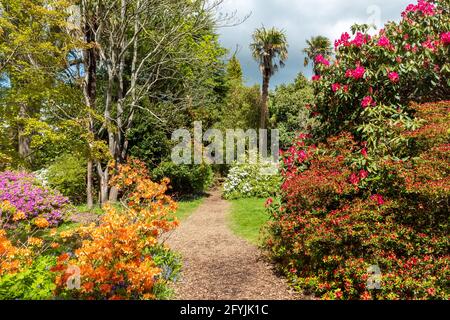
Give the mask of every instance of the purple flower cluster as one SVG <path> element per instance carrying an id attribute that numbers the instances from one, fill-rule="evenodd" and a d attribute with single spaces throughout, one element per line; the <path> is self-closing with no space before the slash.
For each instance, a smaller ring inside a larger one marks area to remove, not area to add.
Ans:
<path id="1" fill-rule="evenodd" d="M 35 177 L 31 173 L 21 172 L 5 171 L 0 173 L 0 202 L 7 200 L 20 211 L 24 212 L 28 220 L 39 215 L 41 215 L 48 220 L 51 225 L 58 225 L 63 219 L 64 214 L 68 208 L 69 200 L 58 192 L 39 185 Z"/>

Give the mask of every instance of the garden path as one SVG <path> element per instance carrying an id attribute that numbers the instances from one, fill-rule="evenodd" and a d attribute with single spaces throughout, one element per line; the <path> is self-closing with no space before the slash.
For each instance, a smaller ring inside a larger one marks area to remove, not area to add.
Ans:
<path id="1" fill-rule="evenodd" d="M 276 275 L 271 265 L 266 262 L 258 248 L 233 234 L 228 227 L 228 215 L 230 211 L 230 203 L 222 199 L 219 190 L 214 190 L 201 206 L 172 233 L 167 241 L 168 245 L 173 249 L 181 253 L 183 257 L 183 268 L 181 278 L 174 285 L 176 299 L 185 300 L 267 300 L 272 299 L 276 300 L 301 299 L 301 295 L 294 293 L 287 285 L 286 280 Z"/>

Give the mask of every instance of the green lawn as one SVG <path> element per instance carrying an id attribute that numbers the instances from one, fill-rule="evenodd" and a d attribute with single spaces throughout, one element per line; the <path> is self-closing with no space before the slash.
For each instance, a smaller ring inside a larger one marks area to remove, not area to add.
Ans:
<path id="1" fill-rule="evenodd" d="M 230 227 L 234 233 L 254 244 L 260 244 L 260 228 L 268 221 L 269 217 L 265 210 L 265 203 L 266 199 L 251 198 L 249 199 L 231 200 L 232 205 L 232 209 L 230 217 Z"/>
<path id="2" fill-rule="evenodd" d="M 178 209 L 175 215 L 180 221 L 182 221 L 187 218 L 203 203 L 204 199 L 205 198 L 195 198 L 197 199 L 179 201 L 178 204 Z"/>

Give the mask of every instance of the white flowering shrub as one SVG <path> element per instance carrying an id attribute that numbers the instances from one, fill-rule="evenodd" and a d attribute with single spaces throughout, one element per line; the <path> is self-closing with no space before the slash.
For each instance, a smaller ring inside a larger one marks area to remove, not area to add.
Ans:
<path id="1" fill-rule="evenodd" d="M 231 168 L 225 181 L 223 187 L 223 197 L 226 199 L 234 199 L 254 197 L 265 198 L 269 197 L 275 194 L 279 189 L 281 182 L 281 178 L 276 167 L 274 168 L 273 164 L 260 162 L 257 164 L 239 164 L 235 163 Z"/>

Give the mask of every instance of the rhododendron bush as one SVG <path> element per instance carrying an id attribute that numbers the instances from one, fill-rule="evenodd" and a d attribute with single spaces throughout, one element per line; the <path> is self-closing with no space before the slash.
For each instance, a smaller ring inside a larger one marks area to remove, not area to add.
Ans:
<path id="1" fill-rule="evenodd" d="M 266 245 L 274 258 L 280 263 L 295 285 L 328 299 L 374 299 L 376 294 L 378 299 L 450 299 L 450 240 L 448 236 L 449 224 L 450 172 L 450 147 L 448 134 L 450 101 L 420 105 L 414 104 L 410 106 L 420 124 L 415 130 L 400 126 L 398 130 L 408 150 L 402 159 L 386 154 L 376 156 L 376 152 L 365 142 L 357 142 L 351 134 L 343 132 L 316 146 L 308 143 L 308 136 L 302 135 L 284 155 L 283 181 L 281 198 L 270 205 L 269 210 L 272 216 Z M 378 266 L 382 273 L 380 290 L 367 290 L 370 266 Z"/>
<path id="2" fill-rule="evenodd" d="M 331 62 L 321 57 L 316 59 L 319 75 L 314 76 L 313 81 L 317 98 L 314 114 L 318 115 L 324 125 L 320 130 L 321 133 L 333 134 L 342 130 L 353 130 L 355 125 L 364 120 L 362 113 L 364 109 L 379 105 L 393 106 L 409 113 L 408 102 L 413 101 L 423 102 L 444 100 L 450 96 L 450 3 L 445 0 L 430 2 L 419 0 L 417 5 L 411 5 L 404 11 L 400 23 L 390 22 L 374 36 L 368 35 L 368 26 L 355 26 L 353 36 L 345 32 L 335 43 L 336 54 L 335 61 Z"/>
<path id="3" fill-rule="evenodd" d="M 58 264 L 53 270 L 59 273 L 57 277 L 58 293 L 64 297 L 87 299 L 155 299 L 158 288 L 174 277 L 175 267 L 168 265 L 168 261 L 156 261 L 156 256 L 167 255 L 169 251 L 159 243 L 158 239 L 161 234 L 170 230 L 177 226 L 179 222 L 172 217 L 176 209 L 176 204 L 170 197 L 165 194 L 168 188 L 168 180 L 157 183 L 151 181 L 144 164 L 136 160 L 132 160 L 129 164 L 119 166 L 117 175 L 113 178 L 112 183 L 122 191 L 126 200 L 125 209 L 119 211 L 113 207 L 105 207 L 106 211 L 98 226 L 92 225 L 62 235 L 70 240 L 75 236 L 81 237 L 82 243 L 80 247 L 76 248 L 73 255 L 65 253 L 59 257 Z M 81 286 L 79 290 L 67 290 L 66 282 L 72 275 L 71 265 L 79 267 L 81 276 Z"/>

